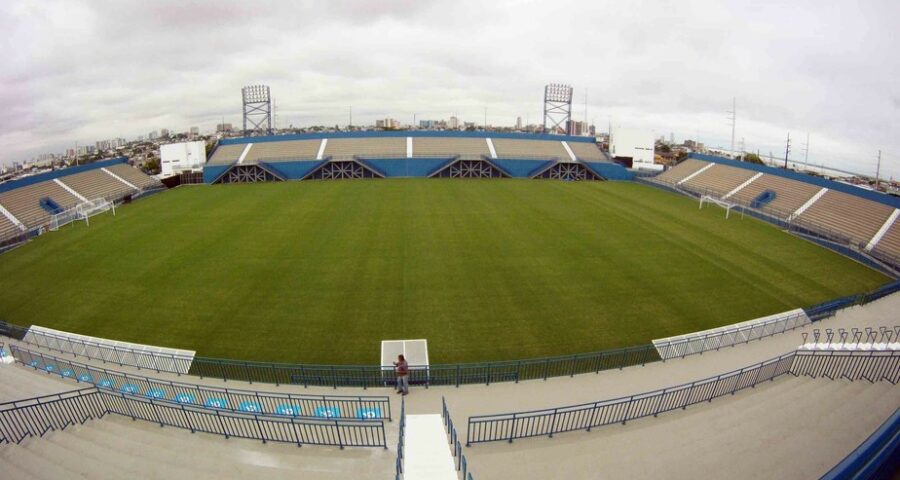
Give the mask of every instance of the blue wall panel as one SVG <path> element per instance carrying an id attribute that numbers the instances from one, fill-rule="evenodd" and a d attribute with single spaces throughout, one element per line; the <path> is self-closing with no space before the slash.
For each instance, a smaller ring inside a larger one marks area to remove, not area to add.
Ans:
<path id="1" fill-rule="evenodd" d="M 0 193 L 30 185 L 83 172 L 112 166 L 118 164 L 127 162 L 127 157 L 117 157 L 117 158 L 81 165 L 66 168 L 43 173 L 11 181 L 0 184 Z"/>
<path id="2" fill-rule="evenodd" d="M 440 159 L 426 158 L 397 158 L 393 159 L 361 159 L 360 162 L 387 177 L 426 177 L 453 161 L 449 158 Z"/>
<path id="3" fill-rule="evenodd" d="M 634 173 L 628 170 L 619 164 L 600 162 L 583 162 L 586 166 L 597 174 L 608 180 L 634 180 Z"/>
<path id="4" fill-rule="evenodd" d="M 544 169 L 556 162 L 553 160 L 526 160 L 504 159 L 492 159 L 489 161 L 497 166 L 513 177 L 520 178 L 529 178 Z"/>
<path id="5" fill-rule="evenodd" d="M 266 167 L 274 171 L 286 179 L 294 180 L 297 179 L 302 179 L 316 168 L 326 162 L 323 160 L 318 160 L 316 161 L 302 161 L 280 162 L 264 162 Z"/>
<path id="6" fill-rule="evenodd" d="M 900 198 L 882 194 L 826 179 L 773 167 L 745 162 L 709 155 L 691 153 L 688 157 L 706 161 L 761 172 L 811 184 L 845 193 L 894 207 L 900 209 Z"/>
<path id="7" fill-rule="evenodd" d="M 231 167 L 233 165 L 222 165 L 204 166 L 203 171 L 203 183 L 211 183 L 216 180 L 219 176 Z"/>

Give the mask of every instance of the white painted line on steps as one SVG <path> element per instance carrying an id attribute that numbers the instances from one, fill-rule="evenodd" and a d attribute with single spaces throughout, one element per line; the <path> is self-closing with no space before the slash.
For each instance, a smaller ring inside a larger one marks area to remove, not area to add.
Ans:
<path id="1" fill-rule="evenodd" d="M 83 202 L 87 202 L 87 199 L 72 188 L 63 182 L 58 178 L 52 180 L 68 192 Z"/>
<path id="2" fill-rule="evenodd" d="M 406 440 L 405 447 L 404 480 L 458 480 L 457 473 L 440 414 L 431 414 L 427 415 L 406 415 Z"/>
<path id="3" fill-rule="evenodd" d="M 115 179 L 119 181 L 132 189 L 137 190 L 141 190 L 137 186 L 133 184 L 111 171 L 104 167 L 100 170 L 111 176 Z"/>
<path id="4" fill-rule="evenodd" d="M 248 143 L 245 147 L 237 162 L 237 164 L 241 164 L 243 163 L 251 148 L 253 144 L 252 143 Z"/>
<path id="5" fill-rule="evenodd" d="M 494 146 L 492 142 L 491 138 L 485 138 L 487 146 L 488 146 L 490 152 L 491 158 L 495 159 L 497 158 L 497 154 Z"/>
<path id="6" fill-rule="evenodd" d="M 763 175 L 762 171 L 758 173 L 731 191 L 726 194 L 722 199 L 727 199 L 741 190 Z"/>
<path id="7" fill-rule="evenodd" d="M 327 138 L 323 138 L 320 144 L 319 149 L 317 153 L 316 160 L 322 160 L 324 156 L 324 154 L 328 139 Z"/>
<path id="8" fill-rule="evenodd" d="M 889 217 L 874 236 L 872 238 L 865 248 L 868 252 L 874 249 L 882 238 L 888 231 L 895 222 L 897 218 L 900 213 L 900 209 L 895 209 Z"/>
<path id="9" fill-rule="evenodd" d="M 561 141 L 562 146 L 563 146 L 572 162 L 578 161 L 577 160 L 576 156 L 569 146 L 566 141 Z"/>
<path id="10" fill-rule="evenodd" d="M 790 221 L 802 214 L 806 210 L 811 206 L 829 190 L 827 188 L 823 188 L 796 210 L 787 220 Z"/>
<path id="11" fill-rule="evenodd" d="M 677 182 L 676 185 L 680 185 L 686 182 L 705 171 L 715 165 L 714 163 L 710 163 L 693 173 L 684 178 L 680 181 Z"/>
<path id="12" fill-rule="evenodd" d="M 412 158 L 413 156 L 413 138 L 411 137 L 406 137 L 406 157 L 408 158 Z"/>

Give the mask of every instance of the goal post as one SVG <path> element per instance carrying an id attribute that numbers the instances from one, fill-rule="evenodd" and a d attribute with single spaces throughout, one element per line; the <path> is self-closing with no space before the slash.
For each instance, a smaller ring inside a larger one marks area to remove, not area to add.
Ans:
<path id="1" fill-rule="evenodd" d="M 711 203 L 717 205 L 722 208 L 726 210 L 726 219 L 728 219 L 730 214 L 731 209 L 737 206 L 737 204 L 718 198 L 708 195 L 701 195 L 699 208 L 702 209 L 705 203 Z"/>
<path id="2" fill-rule="evenodd" d="M 115 204 L 104 198 L 98 198 L 82 202 L 61 212 L 51 215 L 49 225 L 50 231 L 56 231 L 63 226 L 78 220 L 84 220 L 89 227 L 89 217 L 111 210 L 115 217 Z"/>

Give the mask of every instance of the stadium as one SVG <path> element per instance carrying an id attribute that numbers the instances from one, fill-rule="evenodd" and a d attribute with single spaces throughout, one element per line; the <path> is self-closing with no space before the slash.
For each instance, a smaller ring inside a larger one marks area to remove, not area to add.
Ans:
<path id="1" fill-rule="evenodd" d="M 624 168 L 590 137 L 492 132 L 370 131 L 241 137 L 221 140 L 203 164 L 202 184 L 168 188 L 120 158 L 46 173 L 0 184 L 0 289 L 1 334 L 0 461 L 8 478 L 234 477 L 305 478 L 582 478 L 594 470 L 612 478 L 694 478 L 698 471 L 744 478 L 888 478 L 898 467 L 900 328 L 896 319 L 900 241 L 900 199 L 781 169 L 698 154 L 658 174 Z M 409 357 L 411 395 L 394 395 L 396 354 Z"/>

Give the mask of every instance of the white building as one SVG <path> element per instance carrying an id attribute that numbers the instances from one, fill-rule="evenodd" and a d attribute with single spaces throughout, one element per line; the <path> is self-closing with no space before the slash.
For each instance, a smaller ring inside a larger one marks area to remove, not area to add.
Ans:
<path id="1" fill-rule="evenodd" d="M 619 128 L 614 128 L 610 134 L 609 147 L 609 152 L 612 157 L 624 161 L 626 164 L 630 161 L 632 169 L 657 170 L 663 170 L 663 166 L 655 163 L 654 159 L 655 155 L 654 149 L 655 143 L 652 132 L 633 129 Z"/>
<path id="2" fill-rule="evenodd" d="M 184 171 L 201 171 L 206 160 L 205 142 L 201 141 L 189 142 L 166 144 L 160 147 L 161 173 L 164 177 L 178 174 Z"/>

